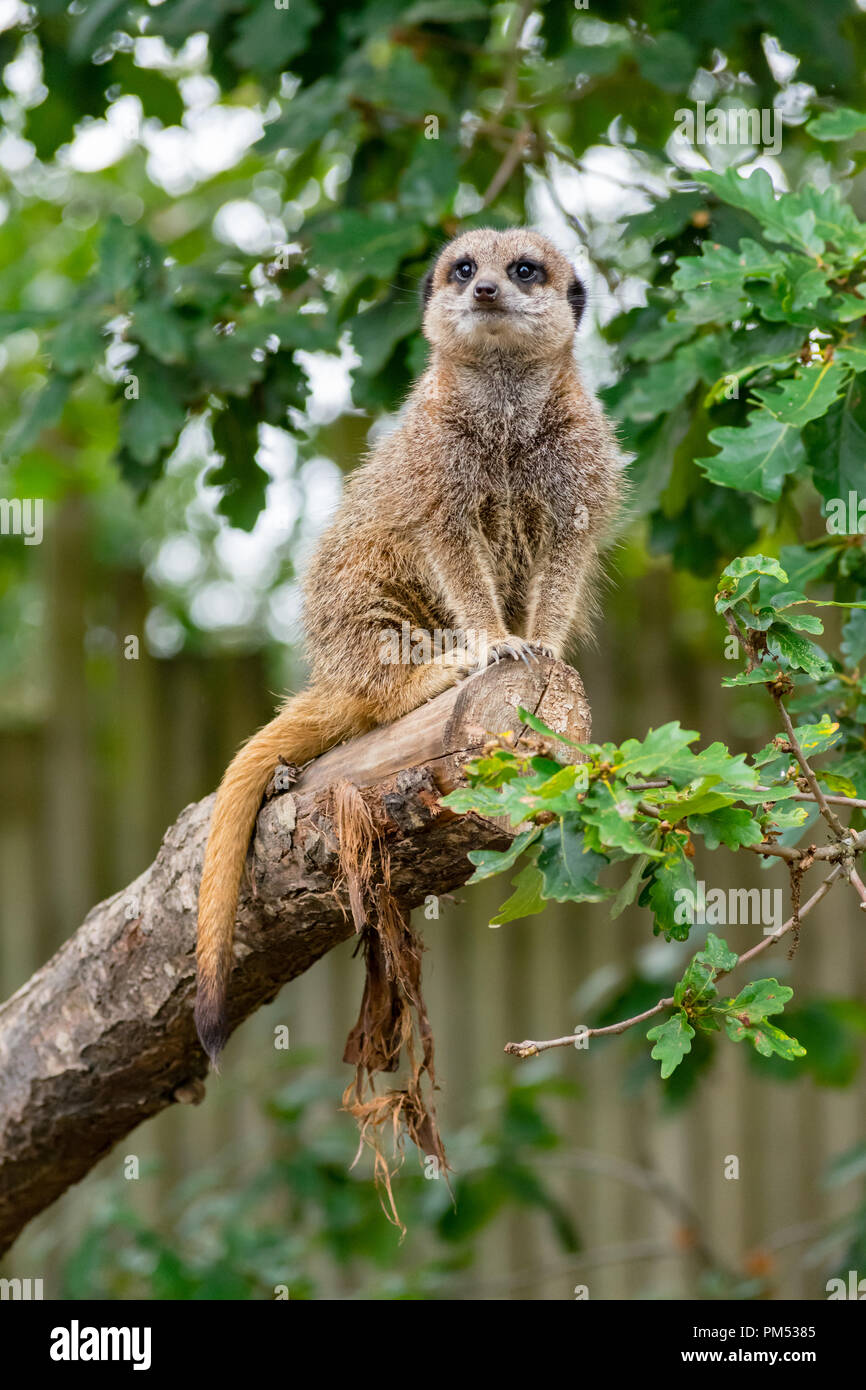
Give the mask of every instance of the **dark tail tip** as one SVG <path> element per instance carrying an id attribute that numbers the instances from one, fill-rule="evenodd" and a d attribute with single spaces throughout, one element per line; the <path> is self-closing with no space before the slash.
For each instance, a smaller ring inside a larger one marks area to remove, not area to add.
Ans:
<path id="1" fill-rule="evenodd" d="M 210 1059 L 214 1071 L 219 1072 L 219 1058 L 229 1036 L 227 1015 L 224 1002 L 215 1000 L 199 988 L 196 999 L 194 1015 L 197 1030 L 202 1046 Z"/>

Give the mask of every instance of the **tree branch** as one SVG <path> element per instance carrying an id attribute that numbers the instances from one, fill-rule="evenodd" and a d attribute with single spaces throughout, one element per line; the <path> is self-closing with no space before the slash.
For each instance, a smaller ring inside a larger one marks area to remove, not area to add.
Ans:
<path id="1" fill-rule="evenodd" d="M 212 801 L 212 797 L 187 807 L 167 833 L 155 862 L 136 881 L 92 910 L 81 928 L 0 1010 L 0 1253 L 7 1249 L 27 1222 L 76 1181 L 138 1124 L 176 1101 L 201 1101 L 207 1067 L 192 1025 L 197 894 Z M 460 817 L 439 805 L 439 796 L 460 784 L 465 763 L 479 752 L 489 731 L 520 727 L 515 707 L 531 709 L 548 725 L 578 742 L 589 738 L 589 711 L 578 674 L 562 663 L 540 658 L 529 670 L 521 663 L 502 662 L 427 703 L 396 723 L 334 749 L 308 766 L 290 792 L 275 793 L 260 812 L 239 904 L 230 1004 L 231 1030 L 328 951 L 353 933 L 351 918 L 333 887 L 338 853 L 330 811 L 333 786 L 346 779 L 361 787 L 389 851 L 392 888 L 410 907 L 465 882 L 472 871 L 467 850 L 506 847 L 515 830 L 475 816 Z"/>

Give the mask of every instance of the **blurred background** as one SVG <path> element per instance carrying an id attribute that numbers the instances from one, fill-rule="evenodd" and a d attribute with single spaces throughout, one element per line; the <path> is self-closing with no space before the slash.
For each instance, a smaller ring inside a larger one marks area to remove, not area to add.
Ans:
<path id="1" fill-rule="evenodd" d="M 860 163 L 840 169 L 801 138 L 805 120 L 825 98 L 863 107 L 864 19 L 856 3 L 606 4 L 292 0 L 287 8 L 244 0 L 143 4 L 0 0 L 0 425 L 0 496 L 44 500 L 42 544 L 0 535 L 0 996 L 9 997 L 78 926 L 89 908 L 142 872 L 182 807 L 213 789 L 237 745 L 304 676 L 297 579 L 350 471 L 424 363 L 416 285 L 433 254 L 461 226 L 534 224 L 571 254 L 590 291 L 577 349 L 587 377 L 617 411 L 621 367 L 615 344 L 675 255 L 707 234 L 702 198 L 670 187 L 707 164 L 764 166 L 779 187 L 845 177 L 861 202 Z M 595 1298 L 823 1298 L 828 1276 L 863 1264 L 866 1218 L 862 1186 L 866 964 L 853 894 L 832 899 L 810 918 L 793 959 L 774 953 L 773 969 L 796 989 L 789 1029 L 809 1050 L 796 1064 L 702 1046 L 664 1087 L 641 1032 L 522 1063 L 502 1056 L 505 1042 L 617 1019 L 656 1001 L 691 952 L 653 939 L 650 915 L 636 907 L 611 923 L 604 905 L 549 906 L 541 917 L 489 930 L 504 884 L 465 889 L 423 928 L 427 1001 L 436 1039 L 442 1133 L 455 1173 L 456 1207 L 409 1153 L 395 1188 L 405 1239 L 382 1216 L 367 1156 L 350 1172 L 357 1134 L 338 1104 L 349 1073 L 339 1059 L 364 983 L 349 943 L 333 952 L 236 1033 L 201 1107 L 176 1106 L 132 1135 L 29 1228 L 0 1266 L 0 1275 L 44 1278 L 46 1298 L 271 1298 L 278 1284 L 298 1298 L 570 1299 L 580 1284 Z M 715 577 L 746 546 L 773 550 L 822 525 L 814 497 L 779 510 L 714 486 L 681 464 L 701 451 L 673 402 L 622 421 L 624 447 L 634 456 L 629 516 L 612 551 L 597 644 L 575 655 L 592 706 L 595 738 L 618 742 L 674 718 L 737 751 L 759 749 L 775 731 L 764 692 L 722 690 L 725 633 L 711 611 Z M 675 139 L 676 112 L 699 101 L 780 111 L 782 150 L 695 148 Z M 722 852 L 705 869 L 712 887 L 786 886 Z M 754 928 L 730 927 L 727 940 L 738 951 L 753 943 Z M 275 1025 L 289 1025 L 291 1049 L 274 1050 Z M 123 1176 L 127 1155 L 141 1160 L 138 1180 Z"/>

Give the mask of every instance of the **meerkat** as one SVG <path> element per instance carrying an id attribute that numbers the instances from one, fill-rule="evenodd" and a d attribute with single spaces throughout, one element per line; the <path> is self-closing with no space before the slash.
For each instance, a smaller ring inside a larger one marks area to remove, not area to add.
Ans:
<path id="1" fill-rule="evenodd" d="M 285 702 L 276 717 L 245 744 L 227 769 L 216 796 L 199 895 L 196 1022 L 202 1045 L 215 1063 L 227 1037 L 227 995 L 239 885 L 262 796 L 279 760 L 302 765 L 337 743 L 400 717 L 493 660 L 561 656 L 571 635 L 586 635 L 596 612 L 598 549 L 619 507 L 621 463 L 612 429 L 580 379 L 574 337 L 585 305 L 585 291 L 567 259 L 546 237 L 529 230 L 471 230 L 444 247 L 422 283 L 423 331 L 430 346 L 429 364 L 411 392 L 400 421 L 349 479 L 339 511 L 319 542 L 305 581 L 304 621 L 311 672 L 309 687 Z M 414 634 L 451 633 L 450 646 L 419 662 L 387 660 L 383 638 L 407 630 Z"/>

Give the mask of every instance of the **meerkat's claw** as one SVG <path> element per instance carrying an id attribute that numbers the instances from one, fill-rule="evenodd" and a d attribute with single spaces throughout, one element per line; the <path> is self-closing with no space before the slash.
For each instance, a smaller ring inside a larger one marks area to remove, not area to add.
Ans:
<path id="1" fill-rule="evenodd" d="M 534 652 L 548 658 L 556 659 L 556 651 L 549 645 L 544 643 L 532 641 L 528 645 Z"/>
<path id="2" fill-rule="evenodd" d="M 518 637 L 510 637 L 497 643 L 489 649 L 488 664 L 494 661 L 498 662 L 503 655 L 510 655 L 515 661 L 522 660 L 526 665 L 531 670 L 531 662 L 536 659 L 536 653 L 533 649 L 531 644 Z"/>

